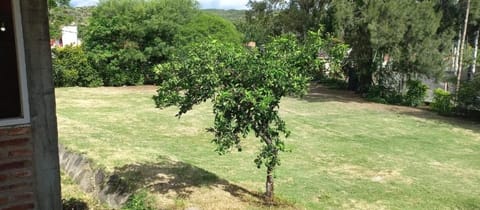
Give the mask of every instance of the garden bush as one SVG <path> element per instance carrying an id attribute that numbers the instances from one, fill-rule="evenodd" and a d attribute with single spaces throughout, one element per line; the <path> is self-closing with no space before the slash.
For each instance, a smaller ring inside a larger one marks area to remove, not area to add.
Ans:
<path id="1" fill-rule="evenodd" d="M 415 107 L 418 106 L 424 102 L 427 92 L 428 88 L 429 87 L 421 82 L 422 81 L 416 80 L 411 80 L 407 82 L 407 87 L 408 89 L 406 93 L 403 97 L 403 105 Z"/>
<path id="2" fill-rule="evenodd" d="M 54 48 L 52 51 L 53 72 L 55 87 L 69 87 L 74 86 L 89 87 L 102 86 L 102 81 L 97 71 L 93 69 L 84 51 L 81 47 L 77 46 L 68 46 L 61 48 Z"/>
<path id="3" fill-rule="evenodd" d="M 391 87 L 381 86 L 383 85 L 377 85 L 369 88 L 365 96 L 368 100 L 379 103 L 398 105 L 412 106 L 415 107 L 423 103 L 427 93 L 428 87 L 420 81 L 416 80 L 411 80 L 407 82 L 407 93 L 403 94 Z"/>
<path id="4" fill-rule="evenodd" d="M 440 114 L 446 115 L 450 115 L 452 112 L 454 107 L 452 101 L 452 96 L 449 91 L 445 91 L 439 88 L 434 91 L 434 97 L 432 102 L 430 106 L 431 106 L 432 109 Z"/>
<path id="5" fill-rule="evenodd" d="M 392 104 L 397 105 L 401 104 L 403 100 L 403 96 L 395 90 L 392 88 L 387 87 L 379 85 L 371 87 L 370 87 L 365 96 L 368 100 L 379 103 L 388 104 Z"/>
<path id="6" fill-rule="evenodd" d="M 478 75 L 471 81 L 464 82 L 461 87 L 458 96 L 458 103 L 461 108 L 469 110 L 480 110 L 480 75 L 476 74 Z"/>

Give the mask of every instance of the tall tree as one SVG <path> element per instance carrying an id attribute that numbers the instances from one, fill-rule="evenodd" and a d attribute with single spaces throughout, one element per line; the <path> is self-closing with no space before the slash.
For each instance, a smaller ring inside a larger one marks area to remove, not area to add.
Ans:
<path id="1" fill-rule="evenodd" d="M 287 1 L 281 0 L 271 0 L 261 1 L 249 0 L 248 5 L 250 8 L 245 15 L 246 21 L 243 26 L 241 26 L 243 34 L 244 32 L 247 41 L 253 41 L 257 42 L 261 44 L 267 43 L 272 36 L 280 35 L 282 32 L 281 22 L 279 18 L 279 14 L 285 7 Z"/>
<path id="2" fill-rule="evenodd" d="M 359 1 L 345 0 L 338 0 L 331 6 L 334 13 L 330 16 L 336 18 L 330 22 L 335 26 L 347 26 L 337 28 L 336 33 L 344 36 L 345 41 L 353 48 L 350 57 L 352 67 L 350 77 L 351 88 L 361 92 L 367 91 L 373 85 L 393 85 L 406 79 L 420 75 L 435 77 L 443 70 L 443 58 L 442 54 L 445 47 L 437 32 L 440 26 L 441 15 L 435 10 L 433 2 L 409 0 L 404 1 L 386 0 L 363 0 Z M 342 14 L 349 14 L 346 18 Z"/>
<path id="3" fill-rule="evenodd" d="M 331 5 L 332 1 L 330 0 L 291 0 L 286 8 L 282 11 L 280 15 L 282 21 L 283 31 L 297 34 L 297 36 L 303 39 L 307 37 L 308 31 L 315 31 L 319 29 L 320 25 L 325 24 L 328 10 Z"/>
<path id="4" fill-rule="evenodd" d="M 457 73 L 457 78 L 456 93 L 456 97 L 454 98 L 458 99 L 458 95 L 460 88 L 462 75 L 463 59 L 463 53 L 465 45 L 465 41 L 467 33 L 468 23 L 470 11 L 470 0 L 467 0 L 467 4 L 466 8 L 464 25 L 462 39 L 460 49 L 460 53 L 459 57 L 460 57 L 459 61 L 459 65 Z"/>
<path id="5" fill-rule="evenodd" d="M 291 33 L 296 34 L 299 38 L 304 39 L 308 36 L 308 31 L 317 31 L 327 20 L 329 8 L 334 1 L 330 0 L 274 0 L 256 1 L 250 0 L 248 5 L 251 9 L 246 12 L 246 24 L 244 28 L 249 39 L 262 43 L 269 39 L 268 37 L 282 34 Z"/>
<path id="6" fill-rule="evenodd" d="M 469 80 L 473 79 L 474 75 L 476 72 L 476 68 L 478 57 L 478 46 L 480 35 L 480 1 L 475 1 L 471 2 L 469 27 L 472 34 L 473 39 L 472 43 L 474 47 L 473 56 L 473 61 L 471 65 L 471 68 L 469 68 L 468 76 Z"/>

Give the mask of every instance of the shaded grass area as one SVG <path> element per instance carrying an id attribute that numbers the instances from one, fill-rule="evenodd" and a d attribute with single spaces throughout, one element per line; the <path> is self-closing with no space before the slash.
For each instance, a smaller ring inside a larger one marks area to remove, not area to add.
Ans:
<path id="1" fill-rule="evenodd" d="M 292 153 L 281 153 L 282 163 L 276 173 L 276 196 L 290 204 L 272 208 L 300 208 L 315 209 L 330 208 L 353 209 L 432 209 L 445 208 L 480 209 L 480 125 L 451 118 L 444 118 L 422 110 L 368 103 L 348 92 L 327 90 L 317 86 L 303 99 L 288 98 L 282 101 L 281 112 L 293 134 L 286 142 Z M 175 118 L 176 108 L 155 109 L 151 98 L 155 91 L 154 87 L 132 87 L 128 88 L 64 88 L 56 89 L 60 142 L 71 149 L 85 154 L 96 163 L 132 182 L 136 189 L 148 189 L 155 198 L 157 206 L 164 209 L 195 207 L 206 209 L 264 209 L 259 197 L 264 187 L 264 169 L 258 170 L 253 162 L 260 141 L 251 137 L 244 141 L 244 149 L 241 153 L 233 152 L 224 156 L 217 156 L 210 141 L 212 135 L 204 130 L 214 122 L 210 104 L 202 104 L 180 119 Z"/>
<path id="2" fill-rule="evenodd" d="M 169 160 L 161 157 L 155 162 L 136 164 L 130 164 L 115 168 L 113 174 L 131 185 L 129 187 L 132 192 L 142 191 L 146 188 L 153 196 L 157 196 L 158 200 L 165 199 L 171 199 L 175 203 L 168 205 L 160 203 L 156 209 L 184 209 L 191 198 L 199 195 L 198 190 L 209 194 L 199 196 L 219 196 L 214 194 L 221 192 L 226 198 L 219 197 L 219 199 L 230 199 L 235 198 L 236 202 L 243 203 L 240 207 L 257 208 L 264 206 L 262 194 L 257 192 L 253 192 L 218 177 L 217 175 L 187 163 Z M 228 203 L 224 204 L 220 207 L 216 206 L 217 204 L 205 200 L 203 204 L 196 204 L 204 207 L 220 209 L 230 208 Z M 280 202 L 276 206 L 289 209 L 292 208 L 289 204 Z"/>
<path id="3" fill-rule="evenodd" d="M 63 209 L 66 210 L 109 210 L 109 208 L 102 204 L 97 200 L 89 195 L 83 192 L 79 187 L 79 186 L 74 183 L 66 174 L 62 172 L 61 174 L 62 190 L 62 197 Z"/>

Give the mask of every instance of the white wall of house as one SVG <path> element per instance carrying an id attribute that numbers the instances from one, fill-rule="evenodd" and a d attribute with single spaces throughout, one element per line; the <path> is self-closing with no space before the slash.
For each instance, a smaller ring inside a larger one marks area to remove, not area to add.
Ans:
<path id="1" fill-rule="evenodd" d="M 76 26 L 66 26 L 62 27 L 62 42 L 63 46 L 69 46 L 67 45 L 75 46 L 80 45 L 80 42 L 78 38 L 78 27 Z"/>

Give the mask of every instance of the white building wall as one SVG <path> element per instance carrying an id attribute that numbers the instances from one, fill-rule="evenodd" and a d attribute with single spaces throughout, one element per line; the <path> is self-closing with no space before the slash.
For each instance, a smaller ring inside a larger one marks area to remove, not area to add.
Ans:
<path id="1" fill-rule="evenodd" d="M 78 27 L 76 26 L 66 26 L 62 27 L 62 42 L 63 46 L 67 46 L 70 45 L 75 46 L 80 45 L 80 43 L 78 37 Z"/>

